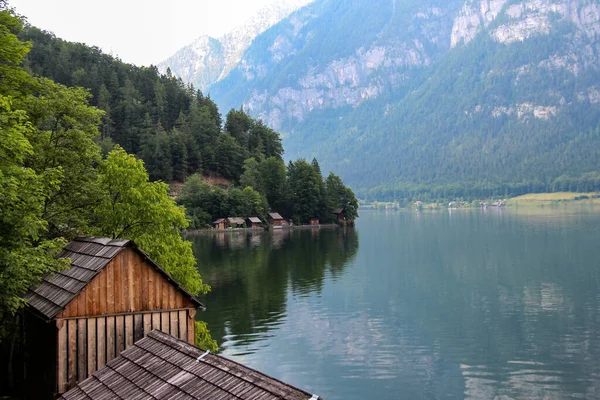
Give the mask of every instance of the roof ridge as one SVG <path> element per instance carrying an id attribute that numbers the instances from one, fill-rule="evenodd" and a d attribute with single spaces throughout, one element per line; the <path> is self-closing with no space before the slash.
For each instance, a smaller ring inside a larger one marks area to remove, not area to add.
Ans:
<path id="1" fill-rule="evenodd" d="M 186 354 L 178 348 L 171 345 L 171 343 L 175 342 L 181 345 L 181 347 L 186 347 L 190 348 L 202 355 L 202 350 L 198 347 L 175 337 L 158 330 L 153 330 L 146 336 L 158 341 L 181 353 Z M 259 375 L 259 376 L 264 382 L 264 378 L 272 379 L 284 385 L 288 388 L 294 390 L 304 392 L 306 395 L 311 396 L 311 394 L 282 381 L 242 364 L 238 362 L 216 354 L 210 353 L 211 358 L 207 357 L 203 357 L 202 361 L 208 360 L 212 358 L 221 359 L 233 363 L 237 366 L 251 371 Z M 276 396 L 281 396 L 281 394 L 274 392 L 270 389 L 257 384 L 256 381 L 248 379 L 243 375 L 241 376 L 232 372 L 231 370 L 222 368 L 222 366 L 210 363 L 210 365 L 228 374 L 236 377 L 250 384 Z"/>

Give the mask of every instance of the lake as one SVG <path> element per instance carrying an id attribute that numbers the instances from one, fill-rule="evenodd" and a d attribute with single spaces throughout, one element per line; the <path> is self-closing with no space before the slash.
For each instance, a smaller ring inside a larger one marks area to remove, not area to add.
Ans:
<path id="1" fill-rule="evenodd" d="M 549 207 L 542 209 L 460 210 L 432 212 L 387 212 L 363 211 L 355 229 L 332 229 L 281 231 L 262 233 L 219 233 L 191 237 L 202 275 L 213 291 L 201 299 L 209 308 L 199 316 L 207 322 L 224 355 L 327 399 L 433 399 L 437 398 L 476 399 L 529 399 L 600 398 L 600 209 Z"/>

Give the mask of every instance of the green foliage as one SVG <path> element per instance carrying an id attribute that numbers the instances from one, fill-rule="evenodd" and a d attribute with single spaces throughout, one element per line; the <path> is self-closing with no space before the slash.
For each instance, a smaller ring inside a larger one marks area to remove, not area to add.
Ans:
<path id="1" fill-rule="evenodd" d="M 322 178 L 318 172 L 305 159 L 301 159 L 289 163 L 287 173 L 288 200 L 291 206 L 291 211 L 294 221 L 298 223 L 308 223 L 312 218 L 319 217 L 323 218 L 328 214 L 324 204 L 325 196 Z"/>
<path id="2" fill-rule="evenodd" d="M 68 260 L 56 260 L 56 255 L 65 242 L 61 239 L 51 239 L 46 236 L 48 223 L 43 217 L 46 200 L 52 192 L 56 192 L 63 177 L 59 170 L 54 173 L 38 173 L 26 165 L 27 160 L 35 156 L 34 147 L 29 140 L 36 132 L 26 111 L 16 106 L 27 94 L 27 89 L 34 81 L 18 67 L 29 46 L 18 41 L 14 35 L 21 27 L 21 20 L 10 10 L 6 10 L 4 2 L 0 2 L 0 179 L 0 288 L 0 342 L 7 333 L 8 322 L 24 304 L 22 294 L 46 273 L 59 270 L 68 264 Z"/>
<path id="3" fill-rule="evenodd" d="M 195 345 L 203 349 L 211 351 L 212 353 L 216 353 L 218 350 L 218 345 L 216 341 L 211 338 L 210 332 L 206 323 L 202 321 L 194 321 L 195 325 Z"/>
<path id="4" fill-rule="evenodd" d="M 333 173 L 330 173 L 325 182 L 326 201 L 329 211 L 339 208 L 343 209 L 344 217 L 348 220 L 355 220 L 358 216 L 358 202 L 352 190 L 344 185 L 341 179 Z"/>
<path id="5" fill-rule="evenodd" d="M 189 243 L 182 239 L 180 231 L 188 226 L 184 210 L 168 197 L 168 185 L 161 182 L 150 182 L 142 162 L 129 155 L 120 147 L 109 153 L 108 157 L 98 166 L 98 183 L 102 193 L 101 201 L 94 209 L 94 231 L 99 235 L 115 238 L 127 238 L 133 240 L 182 285 L 187 290 L 194 294 L 207 292 L 210 288 L 203 283 L 196 267 L 196 262 Z"/>

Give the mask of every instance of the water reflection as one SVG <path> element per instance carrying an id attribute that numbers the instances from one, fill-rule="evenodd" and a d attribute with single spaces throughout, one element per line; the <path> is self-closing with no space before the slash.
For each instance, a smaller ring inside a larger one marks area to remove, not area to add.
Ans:
<path id="1" fill-rule="evenodd" d="M 209 323 L 213 337 L 218 341 L 223 351 L 237 349 L 230 354 L 238 355 L 250 354 L 256 351 L 264 340 L 269 338 L 269 332 L 286 320 L 288 292 L 301 296 L 320 292 L 326 276 L 335 279 L 343 273 L 344 267 L 356 254 L 358 247 L 358 235 L 354 229 L 329 228 L 325 229 L 259 231 L 243 232 L 225 232 L 191 237 L 201 273 L 206 281 L 212 286 L 212 292 L 204 299 L 209 309 L 201 317 Z"/>
<path id="2" fill-rule="evenodd" d="M 432 213 L 362 213 L 355 231 L 280 231 L 275 234 L 197 237 L 193 243 L 203 276 L 214 288 L 205 300 L 210 310 L 203 314 L 225 353 L 268 373 L 319 394 L 328 399 L 408 399 L 463 398 L 473 399 L 600 398 L 600 267 L 600 214 L 562 209 L 531 213 L 509 210 L 457 210 Z"/>

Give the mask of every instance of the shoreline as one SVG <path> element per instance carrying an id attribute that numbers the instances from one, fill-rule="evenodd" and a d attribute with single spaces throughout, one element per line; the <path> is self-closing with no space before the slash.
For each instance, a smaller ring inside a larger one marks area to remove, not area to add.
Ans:
<path id="1" fill-rule="evenodd" d="M 183 235 L 190 235 L 212 233 L 242 232 L 268 232 L 273 231 L 294 230 L 323 229 L 340 228 L 340 225 L 336 224 L 321 224 L 319 225 L 305 225 L 289 226 L 275 227 L 271 226 L 269 229 L 263 228 L 239 228 L 217 229 L 211 228 L 191 230 L 183 231 Z"/>

